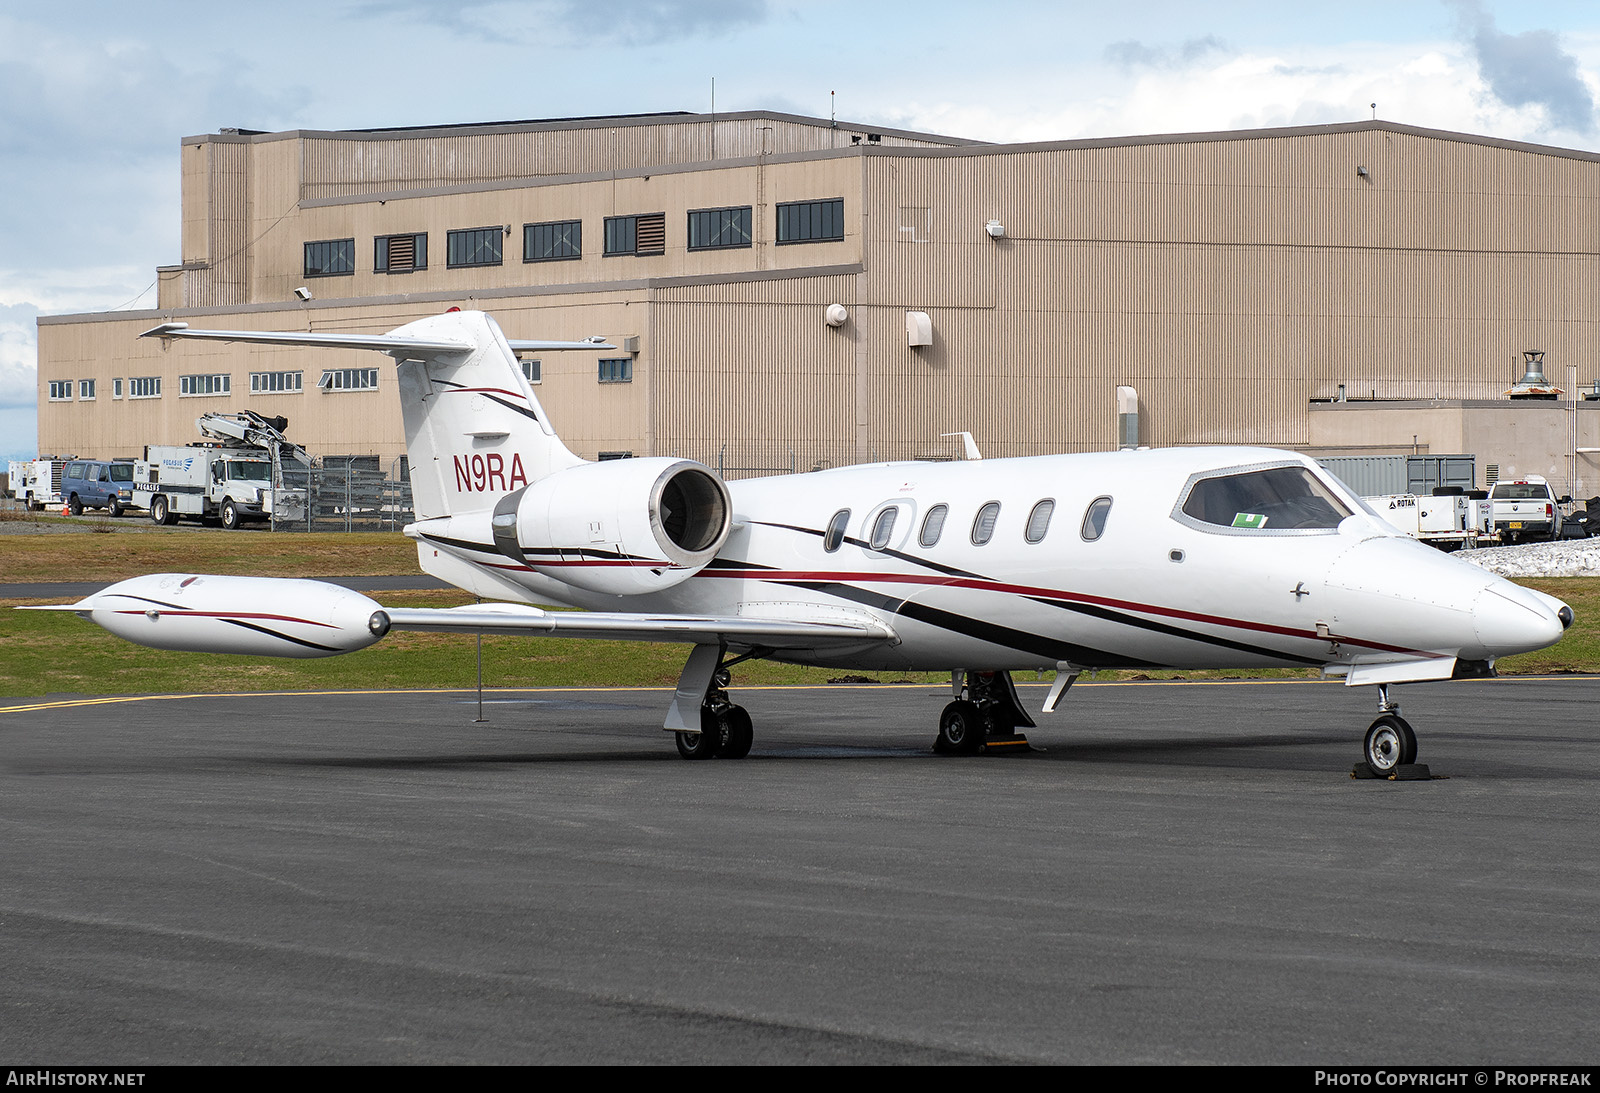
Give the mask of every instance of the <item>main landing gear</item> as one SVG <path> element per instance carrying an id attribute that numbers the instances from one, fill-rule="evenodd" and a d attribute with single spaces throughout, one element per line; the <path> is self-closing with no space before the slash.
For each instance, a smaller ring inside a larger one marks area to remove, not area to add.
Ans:
<path id="1" fill-rule="evenodd" d="M 934 750 L 942 754 L 970 755 L 989 749 L 1029 750 L 1026 737 L 1018 731 L 1019 727 L 1034 727 L 1035 723 L 1022 706 L 1008 671 L 983 671 L 969 672 L 958 670 L 952 673 L 952 689 L 956 699 L 948 704 L 941 713 Z"/>
<path id="2" fill-rule="evenodd" d="M 673 732 L 677 750 L 682 758 L 692 760 L 717 758 L 740 759 L 748 755 L 753 743 L 753 724 L 747 710 L 731 701 L 727 691 L 730 680 L 728 668 L 743 661 L 771 655 L 771 649 L 758 648 L 725 661 L 726 646 L 697 645 L 688 658 L 664 727 Z"/>
<path id="3" fill-rule="evenodd" d="M 1395 778 L 1414 773 L 1402 769 L 1414 767 L 1417 756 L 1417 738 L 1411 726 L 1401 717 L 1399 704 L 1390 700 L 1387 684 L 1379 684 L 1379 715 L 1366 732 L 1363 749 L 1365 764 L 1372 776 L 1385 779 Z M 1427 776 L 1425 766 L 1415 773 L 1423 778 Z M 1361 773 L 1359 764 L 1355 773 Z"/>
<path id="4" fill-rule="evenodd" d="M 675 742 L 681 758 L 693 760 L 713 758 L 740 759 L 748 755 L 753 743 L 753 722 L 745 708 L 731 702 L 726 690 L 731 676 L 726 669 L 719 668 L 713 676 L 712 685 L 700 707 L 701 732 L 697 733 L 681 731 L 675 733 Z"/>

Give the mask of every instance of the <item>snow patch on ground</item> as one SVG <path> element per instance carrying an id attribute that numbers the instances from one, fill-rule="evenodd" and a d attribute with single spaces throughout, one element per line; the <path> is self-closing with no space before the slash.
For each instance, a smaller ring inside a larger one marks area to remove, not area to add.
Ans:
<path id="1" fill-rule="evenodd" d="M 1504 577 L 1549 577 L 1600 576 L 1600 539 L 1536 543 L 1458 551 L 1455 556 Z"/>

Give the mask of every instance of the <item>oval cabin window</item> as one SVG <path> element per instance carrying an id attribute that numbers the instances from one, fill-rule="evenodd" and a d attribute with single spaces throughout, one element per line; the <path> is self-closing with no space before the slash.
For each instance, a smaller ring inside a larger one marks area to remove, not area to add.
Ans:
<path id="1" fill-rule="evenodd" d="M 1111 497 L 1101 497 L 1092 501 L 1085 514 L 1081 530 L 1082 538 L 1086 541 L 1094 541 L 1102 536 L 1112 504 Z"/>
<path id="2" fill-rule="evenodd" d="M 993 536 L 995 526 L 1000 509 L 1000 502 L 992 501 L 981 507 L 974 521 L 971 536 L 971 540 L 974 545 L 985 545 Z"/>
<path id="3" fill-rule="evenodd" d="M 823 543 L 825 551 L 831 553 L 838 550 L 844 539 L 850 515 L 850 509 L 839 510 L 832 518 L 825 533 Z"/>

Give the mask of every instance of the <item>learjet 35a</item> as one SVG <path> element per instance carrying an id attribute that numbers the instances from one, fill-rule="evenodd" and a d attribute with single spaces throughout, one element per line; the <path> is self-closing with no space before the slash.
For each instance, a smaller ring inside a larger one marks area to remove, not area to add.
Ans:
<path id="1" fill-rule="evenodd" d="M 938 748 L 969 753 L 1035 724 L 1019 701 L 1009 673 L 1032 668 L 1055 672 L 1044 711 L 1049 713 L 1082 670 L 1312 667 L 1379 690 L 1379 715 L 1365 736 L 1364 761 L 1380 775 L 1416 760 L 1416 736 L 1389 697 L 1390 684 L 1492 674 L 1496 658 L 1552 645 L 1573 618 L 1569 606 L 1402 536 L 1311 459 L 1288 451 L 1243 447 L 1200 447 L 982 460 L 872 464 L 727 483 L 704 464 L 668 456 L 588 463 L 561 442 L 516 361 L 516 349 L 604 348 L 597 343 L 511 342 L 487 314 L 455 310 L 376 335 L 197 330 L 167 322 L 146 336 L 378 350 L 396 360 L 417 521 L 406 527 L 425 571 L 492 602 L 447 609 L 389 609 L 356 592 L 310 580 L 168 574 L 127 579 L 65 608 L 129 640 L 157 648 L 296 657 L 328 656 L 367 647 L 394 629 L 682 642 L 693 646 L 664 722 L 684 758 L 743 757 L 752 746 L 751 718 L 728 697 L 728 668 L 752 657 L 853 669 L 951 671 L 954 697 L 939 717 Z"/>

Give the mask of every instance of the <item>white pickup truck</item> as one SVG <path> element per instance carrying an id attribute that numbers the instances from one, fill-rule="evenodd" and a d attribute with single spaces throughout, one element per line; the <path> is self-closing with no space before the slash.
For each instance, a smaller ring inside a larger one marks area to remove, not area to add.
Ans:
<path id="1" fill-rule="evenodd" d="M 1570 497 L 1556 497 L 1547 481 L 1540 476 L 1530 475 L 1521 480 L 1497 482 L 1492 488 L 1490 496 L 1493 508 L 1492 523 L 1503 545 L 1525 540 L 1548 540 L 1557 538 L 1560 534 L 1562 519 L 1558 506 L 1570 502 Z"/>

